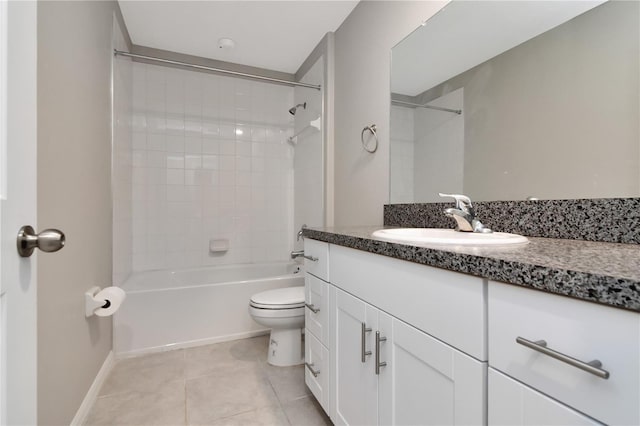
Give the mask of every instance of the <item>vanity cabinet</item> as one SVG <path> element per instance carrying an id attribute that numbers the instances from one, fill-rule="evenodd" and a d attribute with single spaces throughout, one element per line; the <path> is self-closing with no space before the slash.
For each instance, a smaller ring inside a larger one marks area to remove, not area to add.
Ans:
<path id="1" fill-rule="evenodd" d="M 316 309 L 326 290 L 328 294 L 328 318 L 324 318 L 307 308 L 306 325 L 308 336 L 306 361 L 316 368 L 329 353 L 329 387 L 327 391 L 316 392 L 318 378 L 327 371 L 326 360 L 323 371 L 315 378 L 310 368 L 305 372 L 307 384 L 337 425 L 414 424 L 486 424 L 485 395 L 486 383 L 485 304 L 486 285 L 481 279 L 379 256 L 343 247 L 305 240 L 305 254 L 309 255 L 308 246 L 313 248 L 313 269 L 307 268 L 306 299 Z M 315 273 L 324 274 L 328 281 L 321 280 Z M 327 262 L 319 260 L 326 252 Z M 461 325 L 468 328 L 460 333 Z"/>
<path id="2" fill-rule="evenodd" d="M 640 424 L 640 317 L 637 313 L 431 267 L 335 245 L 313 241 L 315 252 L 327 257 L 315 269 L 326 281 L 308 272 L 307 299 L 327 307 L 327 316 L 308 312 L 309 359 L 322 364 L 325 376 L 319 401 L 337 425 L 452 424 L 528 425 L 543 424 L 573 425 L 594 424 Z"/>
<path id="3" fill-rule="evenodd" d="M 334 423 L 338 425 L 349 425 L 436 424 L 440 425 L 471 424 L 482 424 L 484 413 L 483 403 L 484 377 L 486 373 L 486 364 L 474 359 L 355 297 L 335 287 L 331 294 L 335 299 L 335 342 L 333 355 L 335 367 L 335 408 Z"/>
<path id="4" fill-rule="evenodd" d="M 609 424 L 640 424 L 640 317 L 637 313 L 495 282 L 490 282 L 488 291 L 489 364 L 491 368 L 515 379 L 533 390 L 540 392 L 598 421 Z M 489 380 L 489 419 L 501 417 L 505 407 L 501 397 L 495 397 L 496 393 L 505 393 L 494 389 L 499 380 Z M 539 400 L 523 396 L 523 401 L 530 405 Z M 557 410 L 549 410 L 547 419 L 551 422 Z M 563 422 L 563 415 L 559 415 L 556 422 Z M 528 410 L 526 416 L 532 416 Z M 526 410 L 526 403 L 521 410 Z"/>
<path id="5" fill-rule="evenodd" d="M 378 423 L 378 382 L 373 366 L 373 351 L 371 335 L 378 329 L 378 311 L 363 301 L 333 287 L 331 291 L 332 305 L 335 307 L 331 313 L 334 317 L 334 341 L 332 359 L 335 392 L 331 395 L 334 412 L 330 414 L 335 425 L 374 425 Z"/>
<path id="6" fill-rule="evenodd" d="M 489 367 L 488 374 L 488 401 L 489 409 L 488 424 L 498 426 L 552 425 L 565 426 L 599 425 L 602 424 L 572 409 L 493 369 Z"/>
<path id="7" fill-rule="evenodd" d="M 329 286 L 327 282 L 328 276 L 328 244 L 307 239 L 305 243 L 305 345 L 305 383 L 315 397 L 326 412 L 330 412 L 329 405 L 330 383 L 331 378 L 330 369 L 329 313 L 331 309 L 329 305 Z"/>

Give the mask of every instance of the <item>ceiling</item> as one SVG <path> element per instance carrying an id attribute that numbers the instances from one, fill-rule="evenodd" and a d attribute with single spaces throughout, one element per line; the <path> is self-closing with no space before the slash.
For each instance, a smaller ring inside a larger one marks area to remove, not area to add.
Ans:
<path id="1" fill-rule="evenodd" d="M 327 31 L 335 31 L 358 3 L 358 1 L 182 1 L 140 1 L 118 0 L 125 22 L 133 43 L 138 45 L 290 73 L 295 73 Z M 230 50 L 218 48 L 218 40 L 223 37 L 234 39 L 236 47 Z"/>

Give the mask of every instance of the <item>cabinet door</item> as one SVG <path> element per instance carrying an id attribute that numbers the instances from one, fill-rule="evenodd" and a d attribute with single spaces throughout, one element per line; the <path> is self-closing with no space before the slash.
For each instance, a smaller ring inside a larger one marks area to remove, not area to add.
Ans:
<path id="1" fill-rule="evenodd" d="M 489 367 L 489 396 L 488 400 L 489 424 L 494 425 L 507 425 L 511 426 L 526 425 L 561 425 L 565 426 L 582 425 L 598 425 L 601 424 L 556 401 L 494 370 Z"/>
<path id="2" fill-rule="evenodd" d="M 378 416 L 377 403 L 377 377 L 374 372 L 373 345 L 374 341 L 373 336 L 377 327 L 377 311 L 362 301 L 340 290 L 336 290 L 336 299 L 334 312 L 335 318 L 335 341 L 333 346 L 334 368 L 333 372 L 335 392 L 335 412 L 332 418 L 336 425 L 376 425 Z M 362 324 L 372 331 L 364 332 L 364 348 Z M 372 353 L 366 356 L 362 362 L 362 351 Z"/>
<path id="3" fill-rule="evenodd" d="M 398 320 L 380 312 L 379 318 L 381 334 L 388 339 L 381 343 L 380 362 L 386 362 L 386 366 L 380 369 L 379 384 L 380 424 L 387 425 L 477 425 L 486 424 L 485 394 L 486 384 L 486 363 L 477 361 L 430 336 Z"/>

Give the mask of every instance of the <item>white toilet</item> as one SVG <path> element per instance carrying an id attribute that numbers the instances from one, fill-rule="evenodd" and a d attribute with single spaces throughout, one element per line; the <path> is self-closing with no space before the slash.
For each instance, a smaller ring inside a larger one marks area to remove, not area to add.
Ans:
<path id="1" fill-rule="evenodd" d="M 302 352 L 302 329 L 304 328 L 305 304 L 304 286 L 296 286 L 271 290 L 255 294 L 250 298 L 249 313 L 256 322 L 271 329 L 268 354 L 268 363 L 277 366 L 289 366 L 302 364 L 304 360 Z"/>

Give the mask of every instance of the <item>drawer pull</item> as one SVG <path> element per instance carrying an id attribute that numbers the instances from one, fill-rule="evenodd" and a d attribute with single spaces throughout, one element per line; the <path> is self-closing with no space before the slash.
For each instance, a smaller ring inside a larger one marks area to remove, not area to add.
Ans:
<path id="1" fill-rule="evenodd" d="M 321 371 L 319 370 L 314 370 L 313 368 L 314 364 L 312 363 L 305 362 L 305 364 L 306 366 L 314 377 L 318 377 Z"/>
<path id="2" fill-rule="evenodd" d="M 384 367 L 388 364 L 385 362 L 380 362 L 380 343 L 385 341 L 388 339 L 385 337 L 381 337 L 379 331 L 376 331 L 376 342 L 375 371 L 375 375 L 379 375 L 380 371 L 380 367 Z"/>
<path id="3" fill-rule="evenodd" d="M 373 353 L 371 351 L 367 351 L 365 350 L 366 342 L 366 333 L 370 331 L 371 333 L 372 329 L 365 326 L 367 325 L 363 322 L 361 324 L 361 362 L 364 363 L 366 362 L 366 356 L 370 355 Z"/>
<path id="4" fill-rule="evenodd" d="M 305 303 L 305 306 L 309 309 L 315 314 L 319 313 L 320 311 L 320 309 L 319 308 L 315 308 L 314 304 L 311 304 Z"/>
<path id="5" fill-rule="evenodd" d="M 547 347 L 547 342 L 543 340 L 535 341 L 531 341 L 521 337 L 517 337 L 516 340 L 517 343 L 570 365 L 597 376 L 604 379 L 608 379 L 610 375 L 608 371 L 601 369 L 602 363 L 598 360 L 594 360 L 589 362 L 585 362 L 574 358 L 554 350 Z"/>

